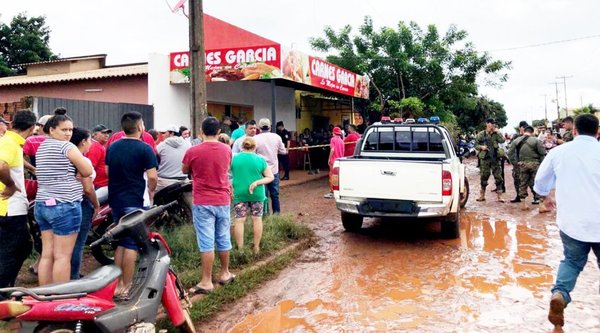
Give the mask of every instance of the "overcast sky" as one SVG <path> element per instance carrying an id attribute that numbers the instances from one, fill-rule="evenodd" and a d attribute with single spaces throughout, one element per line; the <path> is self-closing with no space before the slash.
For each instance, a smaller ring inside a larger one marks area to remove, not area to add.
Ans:
<path id="1" fill-rule="evenodd" d="M 308 0 L 300 1 L 278 0 L 230 1 L 204 0 L 204 9 L 206 13 L 288 46 L 310 52 L 309 37 L 322 36 L 323 27 L 329 25 L 337 29 L 347 24 L 358 27 L 366 14 L 371 16 L 376 26 L 395 26 L 400 21 L 414 21 L 421 25 L 436 24 L 442 33 L 453 23 L 469 33 L 468 40 L 474 42 L 478 50 L 487 51 L 495 58 L 512 62 L 509 80 L 501 89 L 482 87 L 479 92 L 505 105 L 509 118 L 509 125 L 515 125 L 521 120 L 539 119 L 544 117 L 544 93 L 547 98 L 549 119 L 556 119 L 555 86 L 551 84 L 559 76 L 574 76 L 567 80 L 567 100 L 569 108 L 593 103 L 600 107 L 600 0 L 594 0 L 402 0 Z M 27 12 L 29 16 L 45 15 L 51 31 L 50 44 L 52 51 L 64 57 L 106 53 L 108 65 L 147 61 L 149 53 L 167 53 L 188 49 L 188 23 L 185 16 L 171 13 L 167 4 L 174 5 L 178 0 L 90 0 L 86 1 L 48 0 L 2 1 L 0 21 L 8 23 L 13 16 L 21 12 Z M 596 37 L 542 46 L 512 50 L 504 50 L 518 47 L 588 37 Z M 564 108 L 565 96 L 561 78 L 559 88 L 559 105 Z"/>

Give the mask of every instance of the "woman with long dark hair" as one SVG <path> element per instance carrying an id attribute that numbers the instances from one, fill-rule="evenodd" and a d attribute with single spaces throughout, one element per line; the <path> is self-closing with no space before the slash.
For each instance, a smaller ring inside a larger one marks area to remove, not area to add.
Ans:
<path id="1" fill-rule="evenodd" d="M 66 109 L 57 109 L 54 116 L 46 122 L 43 130 L 48 134 L 48 138 L 41 144 L 36 154 L 38 189 L 35 205 L 35 218 L 40 228 L 42 241 L 42 252 L 38 272 L 39 285 L 69 281 L 70 275 L 70 265 L 72 253 L 81 224 L 81 204 L 83 189 L 81 182 L 77 178 L 77 174 L 81 177 L 88 177 L 92 174 L 93 168 L 84 157 L 74 144 L 70 142 L 73 132 L 73 121 L 66 114 Z"/>

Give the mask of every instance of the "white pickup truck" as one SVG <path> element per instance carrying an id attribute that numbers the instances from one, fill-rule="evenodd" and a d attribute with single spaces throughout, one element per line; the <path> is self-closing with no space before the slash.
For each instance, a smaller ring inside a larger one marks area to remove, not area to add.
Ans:
<path id="1" fill-rule="evenodd" d="M 382 217 L 441 218 L 442 234 L 447 238 L 458 238 L 460 210 L 466 204 L 469 193 L 468 181 L 465 176 L 465 168 L 456 152 L 456 147 L 447 130 L 442 126 L 432 123 L 378 123 L 369 127 L 358 144 L 353 156 L 336 160 L 332 170 L 332 180 L 336 206 L 341 212 L 341 217 L 344 228 L 349 231 L 357 231 L 362 227 L 363 217 Z"/>

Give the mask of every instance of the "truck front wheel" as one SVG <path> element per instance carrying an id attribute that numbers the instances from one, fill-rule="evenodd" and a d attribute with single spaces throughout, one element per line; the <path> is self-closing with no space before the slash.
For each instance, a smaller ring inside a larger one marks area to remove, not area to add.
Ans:
<path id="1" fill-rule="evenodd" d="M 360 230 L 362 226 L 363 220 L 363 216 L 357 214 L 353 214 L 344 212 L 341 212 L 341 216 L 343 227 L 344 227 L 346 231 L 353 232 Z"/>
<path id="2" fill-rule="evenodd" d="M 460 213 L 460 211 L 455 213 L 450 213 L 445 219 L 441 221 L 441 232 L 443 237 L 447 239 L 454 239 L 459 237 Z"/>

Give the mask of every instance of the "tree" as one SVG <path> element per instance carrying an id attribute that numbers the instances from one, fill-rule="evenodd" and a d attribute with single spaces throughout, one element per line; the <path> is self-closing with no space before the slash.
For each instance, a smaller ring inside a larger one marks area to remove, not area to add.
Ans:
<path id="1" fill-rule="evenodd" d="M 598 112 L 600 112 L 600 109 L 593 106 L 595 105 L 591 104 L 588 104 L 588 105 L 581 108 L 575 109 L 573 112 L 574 115 L 577 116 L 581 114 L 586 114 L 584 113 L 591 114 L 595 114 Z"/>
<path id="2" fill-rule="evenodd" d="M 46 25 L 44 16 L 34 17 L 28 18 L 24 12 L 14 17 L 9 25 L 0 22 L 0 77 L 9 76 L 23 73 L 25 69 L 20 64 L 50 60 L 58 58 L 52 52 L 49 47 L 50 29 Z"/>
<path id="3" fill-rule="evenodd" d="M 407 24 L 401 21 L 396 28 L 384 27 L 376 31 L 371 18 L 367 16 L 358 30 L 358 34 L 352 35 L 352 28 L 348 25 L 337 32 L 327 25 L 324 30 L 324 37 L 311 38 L 310 41 L 313 48 L 319 51 L 334 53 L 327 56 L 327 60 L 337 65 L 359 73 L 364 73 L 371 78 L 370 106 L 381 112 L 397 111 L 400 102 L 410 97 L 420 101 L 424 104 L 422 116 L 439 115 L 444 121 L 452 121 L 465 110 L 464 106 L 470 104 L 475 108 L 478 91 L 477 79 L 484 75 L 484 81 L 490 85 L 499 85 L 507 79 L 507 74 L 503 72 L 510 67 L 510 63 L 492 59 L 488 54 L 477 52 L 473 44 L 466 41 L 467 33 L 452 25 L 442 37 L 435 25 L 430 25 L 424 30 L 413 22 Z"/>
<path id="4" fill-rule="evenodd" d="M 465 99 L 461 105 L 459 105 L 456 111 L 457 115 L 457 121 L 460 128 L 467 132 L 472 132 L 482 130 L 485 126 L 486 119 L 493 118 L 496 120 L 498 129 L 507 126 L 507 118 L 506 113 L 502 104 L 489 99 L 485 96 L 473 97 Z"/>

